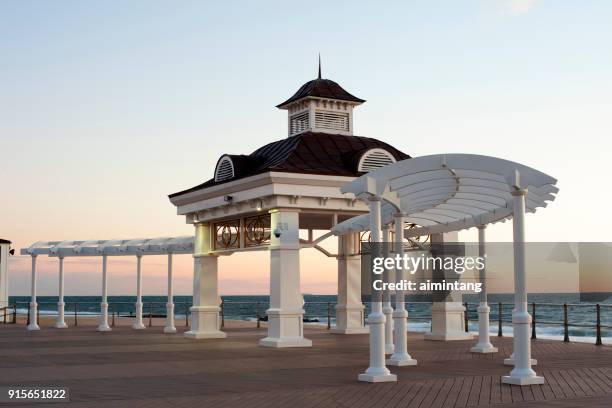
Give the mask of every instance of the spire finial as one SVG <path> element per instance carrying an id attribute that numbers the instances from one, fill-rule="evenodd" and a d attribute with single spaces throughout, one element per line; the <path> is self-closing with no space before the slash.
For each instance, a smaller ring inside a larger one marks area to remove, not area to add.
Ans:
<path id="1" fill-rule="evenodd" d="M 318 79 L 321 79 L 321 57 L 319 52 L 318 61 Z"/>

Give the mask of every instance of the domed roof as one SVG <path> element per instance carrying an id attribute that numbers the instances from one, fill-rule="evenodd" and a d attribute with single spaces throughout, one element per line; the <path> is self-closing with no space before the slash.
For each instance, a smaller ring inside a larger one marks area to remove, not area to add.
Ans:
<path id="1" fill-rule="evenodd" d="M 356 97 L 345 90 L 337 83 L 328 79 L 317 78 L 308 82 L 301 86 L 295 94 L 290 98 L 276 107 L 281 108 L 291 103 L 306 97 L 318 97 L 346 101 L 360 104 L 366 101 L 357 97 Z"/>

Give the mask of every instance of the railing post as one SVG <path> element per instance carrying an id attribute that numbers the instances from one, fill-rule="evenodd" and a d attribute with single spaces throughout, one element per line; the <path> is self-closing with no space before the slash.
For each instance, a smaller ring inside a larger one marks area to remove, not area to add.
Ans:
<path id="1" fill-rule="evenodd" d="M 114 327 L 115 327 L 115 317 L 116 309 L 114 304 L 111 305 L 112 311 L 112 317 L 111 326 Z"/>
<path id="2" fill-rule="evenodd" d="M 466 333 L 469 332 L 469 325 L 468 306 L 468 302 L 465 302 L 464 305 L 465 309 L 464 316 L 464 321 L 465 331 Z"/>
<path id="3" fill-rule="evenodd" d="M 329 301 L 327 304 L 327 328 L 328 330 L 331 329 L 331 304 Z"/>
<path id="4" fill-rule="evenodd" d="M 40 310 L 41 309 L 37 308 L 36 313 L 36 321 L 39 326 L 40 324 Z"/>
<path id="5" fill-rule="evenodd" d="M 78 325 L 78 303 L 75 303 L 74 314 L 74 326 L 77 327 Z"/>
<path id="6" fill-rule="evenodd" d="M 8 307 L 4 307 L 3 310 L 4 314 L 3 319 L 3 324 L 6 324 L 7 322 L 7 311 Z"/>
<path id="7" fill-rule="evenodd" d="M 602 345 L 601 332 L 601 323 L 600 308 L 600 304 L 596 304 L 596 345 Z"/>
<path id="8" fill-rule="evenodd" d="M 532 304 L 532 332 L 531 339 L 537 339 L 536 332 L 536 305 L 534 301 Z"/>
<path id="9" fill-rule="evenodd" d="M 569 342 L 569 334 L 568 315 L 568 310 L 567 303 L 563 303 L 564 319 L 564 323 L 563 321 L 564 329 L 564 342 Z"/>
<path id="10" fill-rule="evenodd" d="M 224 299 L 222 299 L 221 304 L 220 313 L 221 311 L 221 328 L 224 328 L 225 319 L 224 318 Z"/>
<path id="11" fill-rule="evenodd" d="M 256 304 L 256 312 L 257 328 L 260 328 L 260 305 L 258 301 Z"/>
<path id="12" fill-rule="evenodd" d="M 12 323 L 15 324 L 16 324 L 17 320 L 17 308 L 16 304 L 13 304 L 13 318 Z"/>
<path id="13" fill-rule="evenodd" d="M 503 307 L 502 302 L 499 302 L 498 305 L 498 337 L 502 337 L 503 335 Z"/>
<path id="14" fill-rule="evenodd" d="M 26 326 L 28 326 L 30 323 L 30 315 L 29 310 L 27 314 Z"/>
<path id="15" fill-rule="evenodd" d="M 188 327 L 189 325 L 189 308 L 188 304 L 185 304 L 185 327 Z"/>
<path id="16" fill-rule="evenodd" d="M 149 319 L 148 326 L 151 327 L 152 327 L 152 303 L 150 303 L 149 306 Z"/>

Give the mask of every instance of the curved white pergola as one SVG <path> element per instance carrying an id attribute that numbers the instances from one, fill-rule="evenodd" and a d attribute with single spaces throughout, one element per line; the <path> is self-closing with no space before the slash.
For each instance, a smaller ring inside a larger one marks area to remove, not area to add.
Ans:
<path id="1" fill-rule="evenodd" d="M 512 217 L 513 209 L 512 192 L 517 189 L 526 190 L 525 210 L 534 213 L 538 207 L 547 207 L 547 202 L 553 201 L 558 190 L 555 185 L 557 180 L 541 172 L 515 162 L 487 156 L 464 154 L 446 154 L 417 157 L 392 164 L 366 174 L 342 187 L 342 193 L 352 193 L 361 198 L 374 195 L 382 198 L 381 221 L 383 225 L 392 223 L 394 215 L 399 211 L 405 214 L 405 222 L 419 226 L 405 232 L 408 237 L 455 231 L 506 220 Z M 345 221 L 333 227 L 332 232 L 336 235 L 370 230 L 370 215 L 366 214 Z"/>
<path id="2" fill-rule="evenodd" d="M 64 313 L 64 257 L 102 256 L 102 296 L 99 331 L 110 331 L 111 329 L 108 324 L 107 261 L 107 256 L 137 256 L 137 292 L 136 296 L 134 329 L 145 329 L 142 318 L 143 305 L 142 300 L 142 281 L 141 264 L 142 256 L 149 255 L 168 255 L 168 301 L 166 305 L 167 316 L 164 333 L 175 333 L 174 319 L 172 255 L 177 254 L 194 254 L 194 236 L 181 236 L 179 237 L 167 237 L 138 239 L 55 241 L 42 241 L 36 242 L 26 248 L 21 249 L 21 255 L 30 255 L 32 259 L 31 300 L 29 309 L 30 323 L 27 330 L 39 330 L 36 317 L 38 308 L 36 292 L 36 259 L 38 255 L 45 255 L 59 258 L 59 288 L 58 315 L 55 327 L 60 328 L 66 328 Z"/>
<path id="3" fill-rule="evenodd" d="M 394 163 L 368 173 L 343 186 L 341 190 L 369 203 L 370 213 L 338 223 L 332 230 L 336 236 L 371 230 L 371 242 L 382 242 L 382 231 L 388 241 L 388 227 L 382 227 L 394 223 L 396 237 L 410 237 L 455 231 L 475 227 L 479 229 L 479 256 L 485 257 L 484 230 L 487 224 L 513 219 L 514 261 L 515 305 L 512 318 L 514 331 L 514 355 L 505 362 L 516 367 L 501 380 L 506 383 L 519 385 L 542 384 L 545 378 L 536 375 L 531 366 L 535 361 L 531 359 L 529 332 L 531 317 L 528 312 L 525 271 L 524 220 L 525 212 L 534 212 L 555 199 L 557 180 L 537 170 L 512 161 L 487 156 L 466 154 L 444 154 L 413 158 Z M 361 381 L 373 382 L 396 381 L 396 376 L 387 369 L 386 364 L 400 366 L 417 364 L 406 351 L 406 313 L 403 291 L 396 291 L 396 311 L 392 309 L 387 297 L 384 312 L 381 299 L 373 297 L 372 311 L 368 318 L 370 329 L 370 367 L 358 376 Z M 470 351 L 480 353 L 492 353 L 498 350 L 490 343 L 488 330 L 489 310 L 484 282 L 484 269 L 479 277 L 483 282 L 479 308 L 479 342 Z M 385 345 L 393 350 L 391 316 L 395 323 L 395 349 L 390 359 L 385 361 Z M 396 238 L 395 251 L 401 256 L 404 250 L 402 240 Z M 388 256 L 389 246 L 385 244 L 382 256 Z M 416 228 L 405 229 L 406 223 L 417 224 Z M 403 279 L 403 270 L 399 270 L 398 279 Z"/>

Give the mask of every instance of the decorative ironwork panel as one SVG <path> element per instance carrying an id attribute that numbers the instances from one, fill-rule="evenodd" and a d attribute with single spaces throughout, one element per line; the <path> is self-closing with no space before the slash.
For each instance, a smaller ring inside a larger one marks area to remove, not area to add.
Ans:
<path id="1" fill-rule="evenodd" d="M 251 217 L 246 217 L 244 221 L 245 247 L 250 247 L 266 245 L 270 244 L 271 224 L 271 219 L 270 214 L 264 214 Z"/>
<path id="2" fill-rule="evenodd" d="M 215 244 L 215 249 L 225 249 L 240 248 L 240 220 L 227 220 L 215 224 L 215 231 L 216 235 Z"/>

